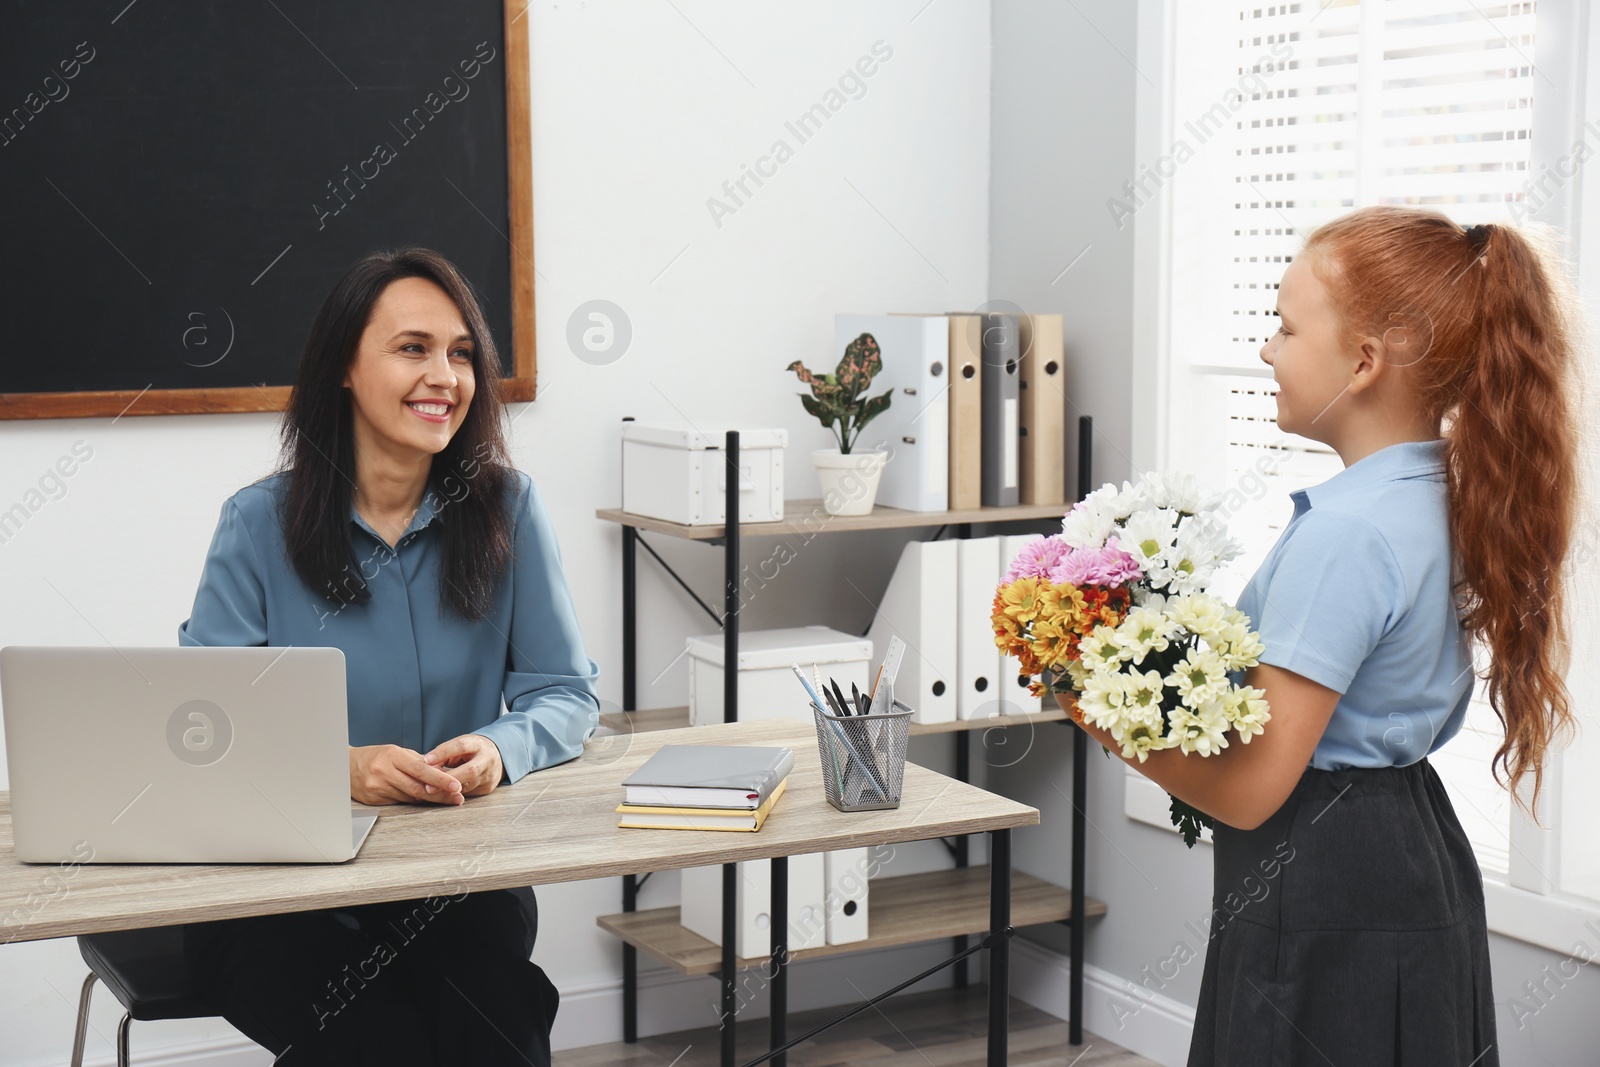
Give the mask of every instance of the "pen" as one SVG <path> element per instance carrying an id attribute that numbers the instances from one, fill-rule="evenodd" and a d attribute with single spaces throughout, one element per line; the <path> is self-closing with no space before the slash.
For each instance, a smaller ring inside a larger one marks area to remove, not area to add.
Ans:
<path id="1" fill-rule="evenodd" d="M 791 664 L 791 668 L 802 685 L 808 693 L 813 704 L 820 708 L 823 705 L 816 691 L 807 680 L 797 663 Z"/>
<path id="2" fill-rule="evenodd" d="M 791 664 L 791 668 L 809 695 L 813 707 L 820 712 L 822 708 L 821 702 L 818 700 L 816 691 L 806 679 L 798 664 Z M 836 754 L 834 760 L 834 766 L 835 776 L 842 781 L 844 776 L 842 769 L 838 766 Z M 831 749 L 829 755 L 834 755 Z"/>

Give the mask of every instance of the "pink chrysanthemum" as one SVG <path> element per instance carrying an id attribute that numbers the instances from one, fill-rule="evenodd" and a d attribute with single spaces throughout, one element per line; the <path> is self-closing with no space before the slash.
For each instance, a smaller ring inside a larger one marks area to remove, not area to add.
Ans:
<path id="1" fill-rule="evenodd" d="M 1002 584 L 1007 584 L 1023 577 L 1045 578 L 1072 550 L 1057 536 L 1041 536 L 1025 544 L 1008 567 Z"/>
<path id="2" fill-rule="evenodd" d="M 1109 538 L 1104 547 L 1071 549 L 1059 558 L 1046 575 L 1051 583 L 1077 586 L 1094 585 L 1106 587 L 1117 587 L 1141 578 L 1142 572 L 1135 558 L 1120 548 L 1116 537 Z"/>

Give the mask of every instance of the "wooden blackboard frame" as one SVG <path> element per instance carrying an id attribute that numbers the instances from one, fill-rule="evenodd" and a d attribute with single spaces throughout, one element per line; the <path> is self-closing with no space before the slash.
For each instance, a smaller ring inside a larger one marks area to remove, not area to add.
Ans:
<path id="1" fill-rule="evenodd" d="M 526 0 L 503 0 L 510 243 L 511 311 L 513 374 L 501 380 L 502 399 L 507 402 L 533 401 L 536 395 L 535 307 L 533 245 L 529 27 L 523 18 L 527 11 Z M 289 386 L 244 386 L 221 388 L 161 389 L 36 393 L 0 393 L 0 420 L 280 411 L 288 405 Z"/>

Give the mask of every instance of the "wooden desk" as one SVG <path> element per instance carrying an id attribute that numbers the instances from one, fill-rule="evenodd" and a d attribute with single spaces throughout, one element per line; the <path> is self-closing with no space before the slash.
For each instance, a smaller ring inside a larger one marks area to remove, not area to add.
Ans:
<path id="1" fill-rule="evenodd" d="M 1038 810 L 909 763 L 899 809 L 841 814 L 825 800 L 813 725 L 781 719 L 595 738 L 580 758 L 456 807 L 386 806 L 356 859 L 340 865 L 88 865 L 71 868 L 21 863 L 14 856 L 9 794 L 0 791 L 0 943 L 136 928 L 623 875 L 983 832 L 991 832 L 990 1065 L 1005 1063 L 1009 919 L 1009 829 L 1039 823 Z M 624 795 L 620 782 L 661 746 L 667 743 L 785 745 L 795 750 L 795 766 L 785 795 L 757 834 L 619 829 L 614 808 Z M 723 939 L 724 1056 L 731 1056 L 735 969 L 732 939 Z M 783 953 L 775 952 L 774 993 L 783 980 Z M 784 1032 L 775 995 L 774 1038 Z M 786 884 L 775 869 L 774 886 Z"/>

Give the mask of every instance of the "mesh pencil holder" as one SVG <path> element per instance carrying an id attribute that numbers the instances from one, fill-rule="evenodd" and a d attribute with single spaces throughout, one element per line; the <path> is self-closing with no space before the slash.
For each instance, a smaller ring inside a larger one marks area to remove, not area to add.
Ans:
<path id="1" fill-rule="evenodd" d="M 866 715 L 839 716 L 813 707 L 827 800 L 839 810 L 849 812 L 897 808 L 900 803 L 912 711 L 896 701 L 895 707 L 906 709 Z"/>

